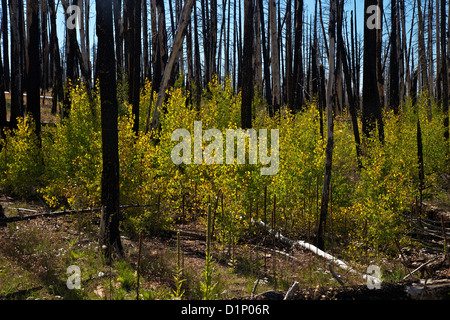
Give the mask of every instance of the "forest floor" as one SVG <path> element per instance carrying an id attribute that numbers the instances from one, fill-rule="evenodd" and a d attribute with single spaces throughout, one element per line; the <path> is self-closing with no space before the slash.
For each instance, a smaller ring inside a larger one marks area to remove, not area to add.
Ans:
<path id="1" fill-rule="evenodd" d="M 99 253 L 96 237 L 98 233 L 98 224 L 88 223 L 85 218 L 74 215 L 55 218 L 44 218 L 12 223 L 0 229 L 0 299 L 136 299 L 139 240 L 122 236 L 124 260 L 109 265 Z M 339 275 L 345 286 L 341 286 L 332 275 L 327 265 L 328 261 L 304 249 L 286 247 L 276 241 L 263 230 L 255 230 L 252 235 L 233 246 L 223 245 L 213 241 L 212 255 L 214 264 L 213 282 L 217 285 L 214 291 L 217 299 L 282 299 L 291 285 L 296 281 L 300 284 L 292 299 L 302 300 L 333 300 L 410 299 L 404 287 L 423 283 L 425 278 L 431 285 L 434 281 L 445 279 L 445 290 L 439 294 L 438 299 L 450 297 L 450 265 L 444 262 L 432 268 L 426 267 L 405 280 L 401 279 L 419 265 L 442 255 L 422 248 L 402 248 L 402 254 L 398 258 L 384 259 L 381 268 L 383 273 L 381 289 L 370 290 L 364 280 L 356 274 L 349 273 L 334 266 L 333 271 Z M 178 258 L 176 230 L 182 231 L 180 238 L 183 270 L 183 299 L 202 299 L 200 284 L 204 279 L 206 241 L 203 223 L 192 222 L 183 224 L 173 224 L 172 231 L 151 237 L 143 237 L 141 244 L 139 283 L 140 299 L 172 299 L 176 285 L 175 278 Z M 42 203 L 35 199 L 26 200 L 16 199 L 2 195 L 0 201 L 7 216 L 26 215 L 35 213 L 16 209 L 23 208 L 40 212 L 47 211 Z M 68 278 L 67 269 L 70 265 L 78 265 L 81 275 L 81 290 L 69 290 L 66 283 Z M 355 260 L 344 260 L 361 274 L 365 272 L 365 266 Z M 337 248 L 329 252 L 340 259 L 343 254 Z M 409 267 L 402 265 L 402 259 L 408 259 Z"/>

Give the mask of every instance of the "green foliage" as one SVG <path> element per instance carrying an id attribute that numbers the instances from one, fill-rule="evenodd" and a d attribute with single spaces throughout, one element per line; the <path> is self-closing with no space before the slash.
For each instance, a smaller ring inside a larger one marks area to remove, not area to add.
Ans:
<path id="1" fill-rule="evenodd" d="M 117 270 L 118 275 L 117 280 L 118 280 L 120 284 L 122 289 L 126 291 L 131 291 L 132 289 L 136 287 L 137 282 L 136 281 L 136 273 L 133 269 L 129 264 L 129 263 L 123 260 L 119 260 L 121 261 L 116 262 L 115 266 Z"/>
<path id="2" fill-rule="evenodd" d="M 35 133 L 35 125 L 32 116 L 28 115 L 27 119 L 19 118 L 17 128 L 13 130 L 6 130 L 4 139 L 1 140 L 0 167 L 0 184 L 5 191 L 22 196 L 26 196 L 33 192 L 33 188 L 37 186 L 40 182 L 43 167 L 42 160 L 42 155 L 39 146 L 39 141 Z"/>
<path id="3" fill-rule="evenodd" d="M 205 267 L 202 273 L 203 281 L 200 282 L 200 291 L 202 295 L 202 299 L 205 300 L 215 300 L 217 297 L 216 289 L 217 283 L 213 282 L 213 277 L 215 273 L 215 269 L 213 264 L 211 255 L 207 252 L 206 257 Z"/>
<path id="4" fill-rule="evenodd" d="M 84 88 L 77 86 L 72 89 L 71 94 L 72 101 L 70 115 L 57 123 L 55 128 L 51 128 L 43 137 L 42 150 L 45 164 L 44 181 L 44 186 L 40 191 L 51 207 L 56 207 L 66 201 L 71 207 L 76 208 L 94 207 L 100 201 L 101 173 L 102 164 L 101 143 L 100 108 L 99 95 L 95 95 L 92 105 Z"/>
<path id="5" fill-rule="evenodd" d="M 269 117 L 259 97 L 254 100 L 254 129 L 279 129 L 279 172 L 273 176 L 261 176 L 261 164 L 251 165 L 226 164 L 224 151 L 224 164 L 176 165 L 171 161 L 171 152 L 176 143 L 171 140 L 173 130 L 185 128 L 193 135 L 194 121 L 201 120 L 203 131 L 213 128 L 220 130 L 225 138 L 227 129 L 237 129 L 240 125 L 241 93 L 236 94 L 228 77 L 221 85 L 214 76 L 207 90 L 204 90 L 199 110 L 188 103 L 191 94 L 180 83 L 168 91 L 160 121 L 161 127 L 154 140 L 145 129 L 156 98 L 148 81 L 141 92 L 140 115 L 140 131 L 137 136 L 132 130 L 134 117 L 125 97 L 126 80 L 120 94 L 121 99 L 119 123 L 120 202 L 124 204 L 137 203 L 153 203 L 151 207 L 127 210 L 122 226 L 131 234 L 137 234 L 141 229 L 153 234 L 171 225 L 170 215 L 181 213 L 183 195 L 185 199 L 185 220 L 200 217 L 199 222 L 207 225 L 203 215 L 211 198 L 215 238 L 224 245 L 232 245 L 247 234 L 250 218 L 263 219 L 264 189 L 267 188 L 266 208 L 267 212 L 266 222 L 271 222 L 271 214 L 275 204 L 274 225 L 285 233 L 304 238 L 312 236 L 317 227 L 325 158 L 324 151 L 326 138 L 320 135 L 319 113 L 315 103 L 310 104 L 301 112 L 294 114 L 284 108 L 273 118 Z M 360 245 L 386 249 L 392 247 L 395 239 L 402 239 L 406 233 L 401 213 L 409 209 L 418 193 L 417 121 L 420 120 L 422 130 L 425 176 L 425 186 L 433 186 L 441 173 L 448 172 L 448 144 L 443 141 L 443 114 L 440 107 L 420 97 L 414 109 L 408 101 L 398 115 L 384 111 L 385 142 L 381 143 L 375 139 L 364 139 L 362 147 L 361 170 L 358 166 L 351 122 L 343 116 L 337 116 L 334 129 L 335 145 L 333 157 L 331 216 L 335 238 L 344 242 L 349 247 Z M 94 92 L 91 101 L 82 87 L 74 87 L 71 92 L 72 102 L 70 116 L 42 132 L 42 150 L 34 134 L 32 119 L 21 120 L 15 132 L 7 132 L 0 155 L 1 185 L 5 190 L 26 195 L 33 186 L 41 186 L 39 190 L 50 206 L 92 207 L 99 206 L 102 165 L 101 150 L 100 103 L 98 93 Z M 210 260 L 204 272 L 203 293 L 210 293 L 212 265 Z M 182 281 L 178 269 L 175 280 L 179 285 Z"/>

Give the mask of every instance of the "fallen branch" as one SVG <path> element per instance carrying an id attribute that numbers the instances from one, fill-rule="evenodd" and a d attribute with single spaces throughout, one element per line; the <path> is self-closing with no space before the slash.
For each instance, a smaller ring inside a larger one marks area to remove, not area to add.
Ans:
<path id="1" fill-rule="evenodd" d="M 291 287 L 289 289 L 286 294 L 284 298 L 284 300 L 290 300 L 293 296 L 293 295 L 298 288 L 299 283 L 296 280 Z"/>
<path id="2" fill-rule="evenodd" d="M 331 264 L 329 263 L 327 263 L 327 264 L 332 275 L 344 288 L 345 286 L 345 285 L 343 281 L 341 280 L 340 276 L 335 273 L 333 269 Z"/>
<path id="3" fill-rule="evenodd" d="M 274 235 L 274 237 L 283 243 L 290 246 L 299 246 L 306 249 L 323 258 L 333 263 L 342 269 L 354 274 L 361 276 L 365 280 L 369 280 L 373 282 L 379 282 L 379 279 L 370 275 L 360 273 L 349 266 L 346 263 L 327 253 L 313 245 L 301 240 L 295 241 L 288 238 L 284 236 L 279 232 L 268 227 L 264 222 L 260 221 L 255 221 L 253 220 L 251 221 L 261 227 L 265 228 L 270 233 Z"/>
<path id="4" fill-rule="evenodd" d="M 72 210 L 67 210 L 52 212 L 46 212 L 32 215 L 24 216 L 19 216 L 3 218 L 0 218 L 0 225 L 8 223 L 23 221 L 26 221 L 38 218 L 45 217 L 55 217 L 74 214 L 83 213 L 96 212 L 101 211 L 100 207 L 96 208 L 92 208 Z M 119 207 L 121 209 L 156 206 L 154 204 L 132 204 L 128 205 L 123 205 Z M 19 209 L 22 210 L 24 209 Z"/>
<path id="5" fill-rule="evenodd" d="M 441 256 L 437 256 L 424 263 L 415 269 L 404 277 L 403 280 L 407 279 L 409 277 L 427 265 L 433 262 L 439 258 Z"/>

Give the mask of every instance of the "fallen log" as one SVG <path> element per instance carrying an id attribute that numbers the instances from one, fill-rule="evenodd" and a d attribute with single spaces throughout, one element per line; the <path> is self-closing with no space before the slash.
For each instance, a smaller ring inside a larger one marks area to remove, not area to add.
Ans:
<path id="1" fill-rule="evenodd" d="M 360 273 L 351 267 L 343 261 L 327 253 L 315 246 L 311 244 L 301 240 L 294 241 L 284 236 L 278 231 L 274 230 L 261 221 L 256 221 L 252 220 L 253 223 L 265 229 L 277 239 L 281 242 L 289 246 L 293 247 L 298 246 L 304 248 L 325 259 L 328 260 L 340 268 L 348 272 L 361 276 L 363 280 L 370 281 L 373 283 L 379 283 L 380 279 L 367 274 Z"/>
<path id="2" fill-rule="evenodd" d="M 102 211 L 100 207 L 95 208 L 91 208 L 72 210 L 67 210 L 51 212 L 45 212 L 32 215 L 24 216 L 20 216 L 0 218 L 0 226 L 3 224 L 15 222 L 32 220 L 37 218 L 48 217 L 55 217 L 74 214 L 94 212 Z M 121 205 L 119 208 L 121 209 L 156 206 L 154 204 L 132 204 L 128 205 Z M 24 210 L 22 207 L 20 210 Z"/>

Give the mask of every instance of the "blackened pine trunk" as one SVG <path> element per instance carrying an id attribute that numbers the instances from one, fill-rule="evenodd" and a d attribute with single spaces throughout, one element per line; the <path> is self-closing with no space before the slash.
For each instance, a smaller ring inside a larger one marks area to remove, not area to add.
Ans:
<path id="1" fill-rule="evenodd" d="M 3 48 L 4 66 L 3 66 L 5 86 L 6 91 L 9 91 L 10 83 L 10 79 L 9 56 L 9 49 L 8 26 L 8 13 L 7 0 L 2 0 L 2 33 Z"/>
<path id="2" fill-rule="evenodd" d="M 141 21 L 142 3 L 138 0 L 134 8 L 134 22 L 133 35 L 134 39 L 133 41 L 132 64 L 132 79 L 130 79 L 132 83 L 132 91 L 130 91 L 131 95 L 130 96 L 132 104 L 132 112 L 134 116 L 134 121 L 133 130 L 137 135 L 139 131 L 139 120 L 140 116 L 139 112 L 140 106 L 140 91 L 141 57 Z"/>
<path id="3" fill-rule="evenodd" d="M 0 138 L 3 138 L 4 133 L 3 129 L 4 130 L 7 124 L 7 112 L 6 108 L 5 87 L 5 82 L 3 68 L 4 60 L 2 59 L 1 50 L 0 53 Z M 0 145 L 0 149 L 1 151 L 1 147 Z"/>
<path id="4" fill-rule="evenodd" d="M 253 45 L 254 45 L 253 59 L 254 79 L 254 83 L 256 92 L 261 98 L 263 95 L 263 65 L 262 54 L 261 47 L 262 49 L 261 40 L 261 27 L 259 11 L 259 6 L 258 1 L 255 1 L 254 8 L 253 7 L 254 15 L 254 41 Z"/>
<path id="5" fill-rule="evenodd" d="M 100 83 L 101 113 L 102 141 L 102 152 L 103 160 L 101 202 L 102 206 L 102 210 L 100 226 L 99 243 L 103 250 L 104 255 L 109 258 L 114 247 L 121 256 L 123 250 L 120 237 L 119 224 L 119 168 L 118 145 L 118 104 L 116 95 L 117 87 L 116 78 L 112 12 L 112 5 L 110 1 L 96 1 L 98 47 L 97 70 Z"/>
<path id="6" fill-rule="evenodd" d="M 247 129 L 252 128 L 252 109 L 253 93 L 254 89 L 253 84 L 253 40 L 253 17 L 254 15 L 253 0 L 244 0 L 244 35 L 243 54 L 245 57 L 242 62 L 242 92 L 241 115 L 241 125 L 243 129 Z"/>
<path id="7" fill-rule="evenodd" d="M 350 58 L 348 54 L 344 45 L 343 37 L 341 32 L 337 32 L 337 51 L 340 52 L 342 59 L 342 64 L 348 101 L 349 106 L 348 106 L 351 117 L 352 124 L 354 136 L 358 166 L 360 168 L 362 167 L 361 160 L 361 146 L 359 130 L 358 122 L 357 117 L 357 102 L 356 98 L 352 89 L 352 77 L 349 65 Z M 343 23 L 340 20 L 344 11 L 340 10 L 340 16 L 338 19 L 338 25 Z M 338 26 L 338 31 L 340 28 Z M 342 9 L 342 2 L 341 7 Z"/>
<path id="8" fill-rule="evenodd" d="M 420 78 L 419 88 L 422 90 L 428 87 L 428 73 L 426 57 L 425 40 L 424 36 L 425 31 L 423 15 L 423 7 L 421 3 L 421 0 L 417 0 L 418 6 L 418 46 L 419 60 L 420 72 L 421 80 Z"/>
<path id="9" fill-rule="evenodd" d="M 263 8 L 264 8 L 262 0 L 258 0 L 258 8 L 260 16 L 261 28 L 261 42 L 263 55 L 264 71 L 265 90 L 265 94 L 266 100 L 269 105 L 269 112 L 270 116 L 273 116 L 273 108 L 271 107 L 272 101 L 272 91 L 270 79 L 270 63 L 268 44 L 266 44 L 266 27 Z"/>
<path id="10" fill-rule="evenodd" d="M 398 114 L 400 101 L 399 100 L 399 94 L 400 96 L 399 87 L 399 63 L 397 53 L 397 0 L 391 0 L 391 39 L 390 62 L 390 66 L 389 89 L 389 101 L 390 106 L 394 112 L 394 114 Z"/>
<path id="11" fill-rule="evenodd" d="M 41 48 L 42 64 L 42 71 L 41 90 L 46 91 L 49 87 L 49 82 L 50 76 L 49 69 L 50 71 L 49 64 L 49 54 L 48 31 L 48 23 L 47 19 L 48 13 L 48 1 L 40 0 L 41 12 L 41 32 L 42 44 Z"/>
<path id="12" fill-rule="evenodd" d="M 377 75 L 376 40 L 376 28 L 369 28 L 365 22 L 364 24 L 364 37 L 363 68 L 363 95 L 362 118 L 362 126 L 363 132 L 366 137 L 369 137 L 378 123 L 379 137 L 380 141 L 384 141 L 384 130 L 382 121 L 381 110 L 377 82 Z M 370 9 L 367 13 L 367 8 L 373 5 L 377 5 L 377 0 L 365 0 L 364 4 L 365 16 L 365 21 L 368 21 L 370 14 Z"/>
<path id="13" fill-rule="evenodd" d="M 331 180 L 332 158 L 334 143 L 334 133 L 333 110 L 333 95 L 335 67 L 335 44 L 336 22 L 336 10 L 338 6 L 338 0 L 331 0 L 330 3 L 329 28 L 328 32 L 329 34 L 329 56 L 328 58 L 329 70 L 327 86 L 327 97 L 326 101 L 327 105 L 327 143 L 325 152 L 326 154 L 325 171 L 324 175 L 319 224 L 317 234 L 317 247 L 323 250 L 325 245 L 324 237 L 327 215 Z"/>
<path id="14" fill-rule="evenodd" d="M 318 57 L 318 49 L 317 26 L 317 17 L 318 19 L 317 12 L 318 0 L 316 0 L 315 3 L 314 24 L 313 33 L 313 42 L 311 50 L 311 69 L 312 95 L 313 99 L 317 99 L 318 92 L 319 88 L 319 80 Z"/>
<path id="15" fill-rule="evenodd" d="M 137 135 L 139 131 L 139 101 L 140 79 L 140 43 L 141 27 L 140 29 L 141 21 L 141 1 L 129 0 L 125 1 L 126 9 L 124 12 L 124 19 L 126 19 L 125 45 L 126 63 L 126 71 L 128 78 L 129 86 L 128 95 L 129 101 L 132 106 L 132 111 L 134 118 L 133 130 Z"/>
<path id="16" fill-rule="evenodd" d="M 155 107 L 153 111 L 152 122 L 151 120 L 152 138 L 159 127 L 159 120 L 160 114 L 163 104 L 165 100 L 165 93 L 168 88 L 169 81 L 172 73 L 175 62 L 178 60 L 180 50 L 182 46 L 187 27 L 190 21 L 191 14 L 193 5 L 195 0 L 187 0 L 184 5 L 183 9 L 180 15 L 179 23 L 173 43 L 172 50 L 163 75 Z"/>
<path id="17" fill-rule="evenodd" d="M 303 0 L 296 0 L 295 9 L 295 21 L 294 58 L 294 68 L 293 77 L 295 84 L 295 99 L 296 109 L 298 110 L 302 108 L 303 100 L 303 54 L 302 50 L 303 32 Z"/>
<path id="18" fill-rule="evenodd" d="M 295 96 L 292 66 L 293 60 L 292 53 L 293 55 L 292 42 L 292 29 L 291 31 L 292 26 L 291 21 L 292 21 L 291 16 L 291 0 L 288 0 L 286 6 L 286 12 L 285 16 L 286 24 L 286 72 L 285 79 L 286 77 L 286 89 L 287 103 L 289 108 L 293 109 Z"/>
<path id="19" fill-rule="evenodd" d="M 66 83 L 64 96 L 63 109 L 62 113 L 64 117 L 69 114 L 71 105 L 70 88 L 74 83 L 77 79 L 77 72 L 76 53 L 78 45 L 77 40 L 76 32 L 76 28 L 66 28 Z M 69 2 L 66 0 L 62 1 L 65 14 L 66 21 L 68 21 L 70 16 L 71 12 L 67 12 L 69 7 Z M 77 5 L 79 1 L 74 0 L 72 5 Z"/>
<path id="20" fill-rule="evenodd" d="M 211 79 L 213 74 L 217 74 L 217 62 L 216 58 L 217 44 L 217 31 L 218 27 L 217 26 L 217 0 L 209 0 L 210 4 L 210 17 L 209 36 L 210 38 L 209 43 L 210 47 L 209 54 L 210 63 L 209 72 L 210 72 L 209 79 Z"/>
<path id="21" fill-rule="evenodd" d="M 40 44 L 39 17 L 39 0 L 27 0 L 27 79 L 27 110 L 32 115 L 35 122 L 35 131 L 38 137 L 40 137 L 41 125 L 40 98 L 40 85 L 41 79 L 40 56 L 39 52 Z"/>
<path id="22" fill-rule="evenodd" d="M 23 117 L 22 94 L 22 67 L 21 60 L 20 39 L 19 28 L 20 30 L 19 15 L 19 0 L 10 0 L 9 4 L 10 14 L 11 40 L 11 104 L 10 123 L 10 127 L 13 128 L 17 126 L 17 117 Z"/>
<path id="23" fill-rule="evenodd" d="M 160 55 L 158 30 L 157 25 L 156 0 L 151 0 L 150 4 L 151 6 L 151 30 L 152 38 L 151 36 L 152 42 L 152 55 L 151 53 L 152 59 L 153 73 L 152 84 L 152 91 L 159 91 L 160 84 L 162 75 L 162 69 Z"/>
<path id="24" fill-rule="evenodd" d="M 449 138 L 449 94 L 448 75 L 449 73 L 447 61 L 447 39 L 446 20 L 445 22 L 446 14 L 446 9 L 445 0 L 441 0 L 441 51 L 441 67 L 442 89 L 442 107 L 444 115 L 444 137 L 447 142 Z"/>
<path id="25" fill-rule="evenodd" d="M 116 66 L 118 83 L 122 83 L 123 71 L 124 73 L 123 64 L 123 37 L 124 39 L 123 30 L 123 23 L 122 25 L 123 20 L 121 12 L 122 4 L 122 0 L 113 0 L 114 14 L 115 41 L 116 55 Z"/>
<path id="26" fill-rule="evenodd" d="M 378 0 L 379 16 L 380 14 L 379 21 L 379 28 L 376 28 L 376 68 L 377 80 L 379 99 L 381 107 L 385 106 L 385 102 L 384 89 L 385 85 L 383 71 L 382 53 L 383 41 L 383 27 L 384 7 L 383 0 Z"/>
<path id="27" fill-rule="evenodd" d="M 194 1 L 193 8 L 194 12 L 193 17 L 194 15 L 194 26 L 193 30 L 194 36 L 194 68 L 195 90 L 195 103 L 197 110 L 200 110 L 201 96 L 202 91 L 201 72 L 200 52 L 198 32 L 197 10 L 196 5 L 197 1 Z"/>
<path id="28" fill-rule="evenodd" d="M 146 79 L 150 79 L 149 68 L 149 52 L 148 31 L 148 19 L 147 4 L 147 0 L 142 0 L 142 21 L 143 43 L 143 68 L 144 80 Z"/>
<path id="29" fill-rule="evenodd" d="M 164 74 L 165 70 L 168 60 L 168 54 L 167 39 L 165 11 L 164 0 L 156 0 L 156 6 L 158 14 L 158 34 L 159 40 L 160 59 L 162 74 Z"/>
<path id="30" fill-rule="evenodd" d="M 53 68 L 52 83 L 52 88 L 53 94 L 51 114 L 56 114 L 57 110 L 57 106 L 58 100 L 64 99 L 63 78 L 63 72 L 61 64 L 59 45 L 57 34 L 56 25 L 56 17 L 55 0 L 48 0 L 48 5 L 50 16 L 50 23 L 51 27 L 50 36 L 50 55 L 52 63 Z"/>
<path id="31" fill-rule="evenodd" d="M 280 64 L 278 42 L 277 12 L 277 5 L 275 0 L 269 0 L 269 21 L 270 25 L 271 54 L 272 78 L 272 88 L 273 92 L 272 101 L 272 105 L 275 112 L 279 111 L 280 106 L 281 102 L 281 93 L 280 70 Z"/>
<path id="32" fill-rule="evenodd" d="M 424 169 L 423 148 L 422 136 L 420 123 L 420 119 L 418 117 L 417 126 L 417 135 L 416 133 L 417 141 L 417 145 L 418 167 L 418 171 L 419 183 L 418 187 L 420 196 L 419 203 L 422 203 L 422 195 L 424 188 L 424 178 L 425 180 Z"/>

